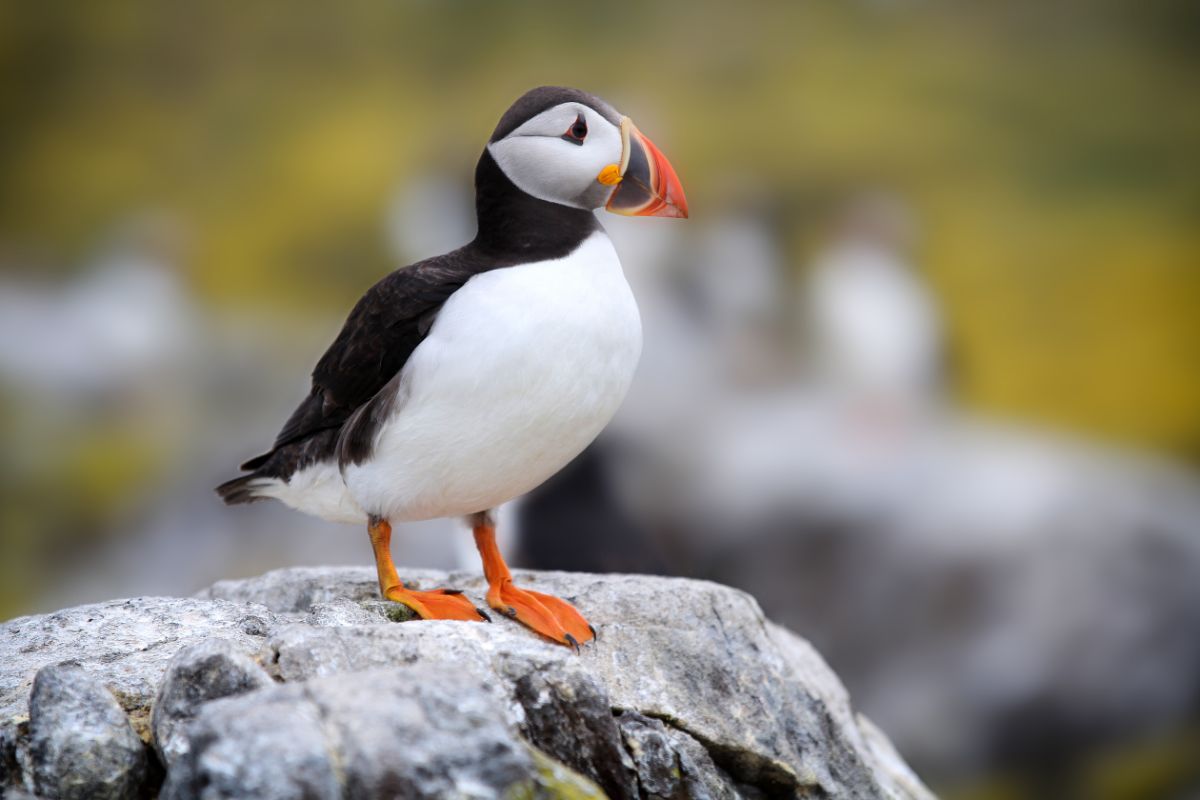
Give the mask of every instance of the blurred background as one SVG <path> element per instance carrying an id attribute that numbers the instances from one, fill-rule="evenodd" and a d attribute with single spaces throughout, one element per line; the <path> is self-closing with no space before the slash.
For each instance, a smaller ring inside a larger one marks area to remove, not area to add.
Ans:
<path id="1" fill-rule="evenodd" d="M 502 513 L 515 562 L 529 567 L 657 572 L 714 579 L 750 590 L 770 615 L 812 640 L 923 777 L 946 798 L 1200 797 L 1200 11 L 1194 2 L 869 0 L 765 4 L 386 2 L 248 4 L 114 1 L 102 4 L 0 2 L 0 619 L 115 596 L 192 593 L 212 581 L 300 563 L 371 564 L 366 535 L 265 504 L 227 510 L 210 489 L 266 445 L 307 389 L 307 374 L 361 292 L 389 269 L 458 246 L 473 235 L 471 172 L 497 117 L 525 89 L 548 82 L 590 89 L 630 115 L 671 158 L 689 194 L 691 221 L 604 219 L 643 309 L 646 351 L 630 398 L 605 436 L 560 476 Z M 476 567 L 468 538 L 454 522 L 408 525 L 394 546 L 399 564 Z"/>

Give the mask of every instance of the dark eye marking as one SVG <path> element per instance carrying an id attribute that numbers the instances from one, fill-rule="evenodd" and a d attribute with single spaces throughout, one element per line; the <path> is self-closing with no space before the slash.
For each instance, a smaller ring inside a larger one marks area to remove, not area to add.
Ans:
<path id="1" fill-rule="evenodd" d="M 572 125 L 561 137 L 563 139 L 574 144 L 579 145 L 583 144 L 588 132 L 587 123 L 582 113 L 580 113 Z"/>

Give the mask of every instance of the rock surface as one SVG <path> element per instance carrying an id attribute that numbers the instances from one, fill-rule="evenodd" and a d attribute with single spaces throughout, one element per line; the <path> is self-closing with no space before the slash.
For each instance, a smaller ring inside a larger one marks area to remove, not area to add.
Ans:
<path id="1" fill-rule="evenodd" d="M 396 797 L 433 800 L 458 796 L 495 796 L 552 787 L 554 782 L 542 778 L 534 751 L 513 734 L 499 700 L 474 676 L 457 672 L 454 664 L 422 664 L 356 673 L 353 681 L 331 676 L 207 704 L 190 730 L 191 747 L 168 778 L 163 798 L 218 797 Z M 595 785 L 575 777 L 559 781 L 586 795 L 598 795 Z"/>
<path id="2" fill-rule="evenodd" d="M 148 777 L 147 758 L 144 745 L 133 730 L 127 717 L 102 681 L 69 663 L 45 666 L 37 673 L 31 694 L 27 749 L 22 760 L 29 765 L 34 789 L 40 796 L 70 800 L 103 800 L 136 796 Z"/>
<path id="3" fill-rule="evenodd" d="M 181 649 L 171 660 L 153 708 L 152 719 L 153 740 L 160 760 L 169 767 L 189 751 L 190 739 L 184 729 L 207 701 L 240 694 L 274 685 L 270 675 L 248 654 L 241 651 L 237 644 L 229 640 L 213 638 Z"/>
<path id="4" fill-rule="evenodd" d="M 40 756 L 38 735 L 74 741 L 70 725 L 51 726 L 28 701 L 33 676 L 44 667 L 72 659 L 78 666 L 42 670 L 94 696 L 99 685 L 138 751 L 167 767 L 163 797 L 531 797 L 706 798 L 820 796 L 854 798 L 926 798 L 931 796 L 879 731 L 852 710 L 842 684 L 807 643 L 767 620 L 749 595 L 708 582 L 661 578 L 553 573 L 517 574 L 524 585 L 571 598 L 599 629 L 601 637 L 578 653 L 546 642 L 506 619 L 486 624 L 410 620 L 406 609 L 378 600 L 373 571 L 365 568 L 282 569 L 251 580 L 221 582 L 192 599 L 144 598 L 100 604 L 6 622 L 0 630 L 0 785 L 41 794 L 62 768 Z M 409 571 L 422 588 L 450 584 L 482 598 L 484 586 L 478 576 Z M 155 793 L 162 775 L 144 767 L 113 797 Z"/>

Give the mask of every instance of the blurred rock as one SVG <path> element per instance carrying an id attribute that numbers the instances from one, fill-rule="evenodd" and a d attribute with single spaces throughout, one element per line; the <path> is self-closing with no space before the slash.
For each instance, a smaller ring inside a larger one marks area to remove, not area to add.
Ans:
<path id="1" fill-rule="evenodd" d="M 28 740 L 23 758 L 32 774 L 33 789 L 39 796 L 67 800 L 100 800 L 136 797 L 145 793 L 148 773 L 145 748 L 117 701 L 101 681 L 72 664 L 46 666 L 37 672 L 30 701 L 30 716 Z"/>
<path id="2" fill-rule="evenodd" d="M 839 681 L 807 643 L 765 620 L 752 597 L 706 582 L 644 577 L 530 573 L 516 576 L 525 585 L 571 598 L 600 630 L 600 639 L 577 653 L 542 640 L 514 623 L 394 622 L 375 594 L 375 575 L 367 568 L 311 568 L 273 572 L 256 579 L 218 583 L 196 599 L 139 599 L 13 621 L 0 629 L 0 698 L 12 713 L 22 709 L 24 671 L 37 668 L 36 659 L 76 643 L 81 673 L 124 687 L 161 687 L 154 725 L 168 766 L 164 797 L 427 796 L 599 796 L 597 786 L 611 797 L 724 797 L 809 794 L 854 798 L 925 798 L 931 796 L 873 726 L 854 713 Z M 485 587 L 480 577 L 405 571 L 423 586 L 454 585 L 481 597 Z M 74 619 L 83 611 L 111 636 L 83 642 L 54 620 Z M 0 740 L 28 747 L 19 715 L 0 725 Z M 110 625 L 109 615 L 125 620 L 124 634 Z M 145 659 L 148 638 L 162 658 Z M 268 685 L 258 664 L 282 685 Z M 201 637 L 228 640 L 194 646 Z M 10 773 L 9 783 L 20 785 L 24 776 Z"/>
<path id="3" fill-rule="evenodd" d="M 59 399 L 71 398 L 77 403 L 101 396 L 125 397 L 165 378 L 183 360 L 193 335 L 194 313 L 173 266 L 145 253 L 115 253 L 74 282 L 60 286 L 32 285 L 0 277 L 0 377 Z"/>
<path id="4" fill-rule="evenodd" d="M 516 502 L 516 524 L 519 530 L 519 550 L 512 561 L 523 568 L 579 571 L 582 565 L 588 565 L 580 571 L 667 574 L 667 562 L 655 549 L 653 539 L 623 509 L 616 494 L 614 482 L 605 470 L 612 460 L 610 450 L 617 444 L 603 436 L 536 490 Z M 572 536 L 562 536 L 564 530 L 571 530 Z"/>
<path id="5" fill-rule="evenodd" d="M 719 418 L 677 449 L 701 449 L 703 454 L 675 462 L 691 465 L 675 496 L 647 458 L 641 470 L 627 460 L 608 465 L 612 472 L 654 487 L 657 500 L 626 494 L 631 515 L 648 528 L 675 573 L 708 578 L 753 592 L 769 615 L 812 640 L 853 692 L 859 707 L 879 722 L 921 772 L 952 782 L 983 770 L 1016 769 L 1051 774 L 1098 754 L 1193 728 L 1200 715 L 1200 482 L 1193 473 L 1166 463 L 1001 426 L 951 418 L 929 429 L 856 439 L 817 414 L 802 427 L 803 405 L 750 419 Z M 779 431 L 793 431 L 791 448 L 778 447 Z M 746 445 L 755 435 L 764 443 L 756 450 Z"/>
<path id="6" fill-rule="evenodd" d="M 155 746 L 160 759 L 164 764 L 171 765 L 181 756 L 188 752 L 189 739 L 181 729 L 193 719 L 202 704 L 208 701 L 239 694 L 272 685 L 272 679 L 251 657 L 246 649 L 226 639 L 213 638 L 181 649 L 170 662 L 153 709 L 152 726 Z"/>

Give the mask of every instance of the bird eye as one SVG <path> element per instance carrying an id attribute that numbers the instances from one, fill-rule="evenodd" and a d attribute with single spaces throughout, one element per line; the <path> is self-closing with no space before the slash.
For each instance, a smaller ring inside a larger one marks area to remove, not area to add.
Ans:
<path id="1" fill-rule="evenodd" d="M 574 144 L 581 145 L 586 137 L 588 132 L 586 121 L 581 112 L 575 121 L 572 125 L 562 136 L 563 139 Z"/>

